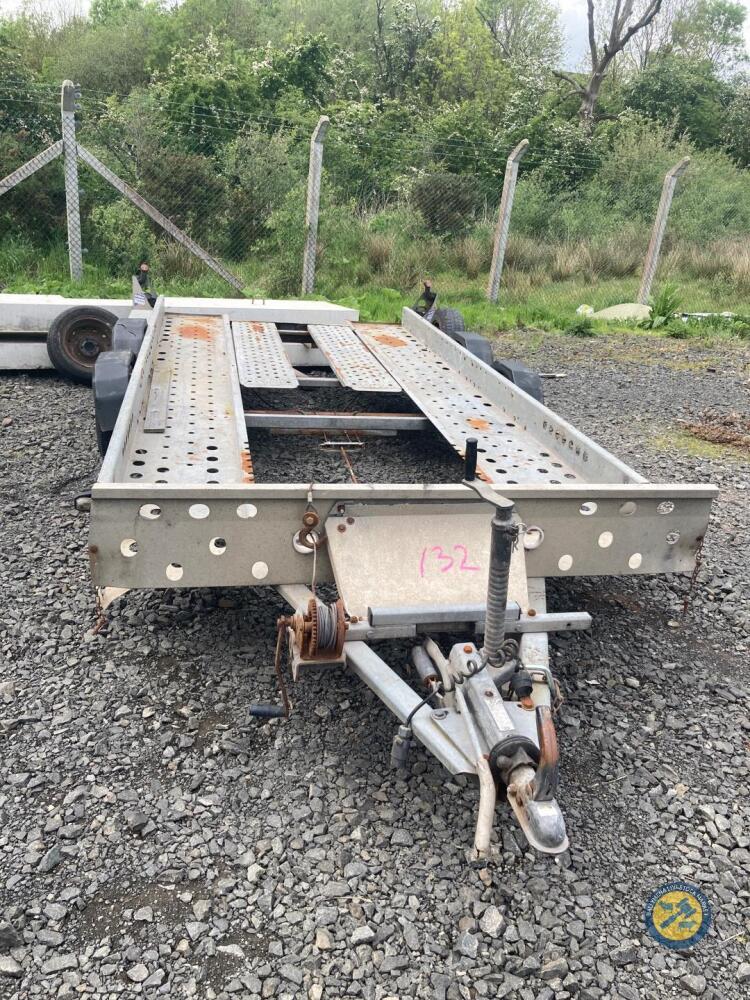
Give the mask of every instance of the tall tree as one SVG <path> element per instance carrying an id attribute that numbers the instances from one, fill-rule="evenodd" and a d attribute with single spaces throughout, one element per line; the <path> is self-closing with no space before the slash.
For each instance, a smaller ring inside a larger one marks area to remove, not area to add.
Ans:
<path id="1" fill-rule="evenodd" d="M 562 48 L 558 7 L 547 0 L 481 0 L 477 4 L 477 13 L 488 29 L 503 58 L 511 64 L 525 68 L 549 67 L 559 60 Z"/>
<path id="2" fill-rule="evenodd" d="M 373 47 L 378 77 L 378 87 L 382 94 L 390 98 L 397 98 L 401 96 L 406 83 L 413 75 L 420 52 L 439 27 L 440 21 L 437 11 L 437 5 L 431 0 L 394 0 L 392 6 L 385 0 L 375 0 L 375 31 Z"/>
<path id="3" fill-rule="evenodd" d="M 579 116 L 582 124 L 589 132 L 593 125 L 594 116 L 602 85 L 616 57 L 638 33 L 651 24 L 662 8 L 663 0 L 647 0 L 640 14 L 635 12 L 635 0 L 615 0 L 604 42 L 600 42 L 597 37 L 597 12 L 593 0 L 587 0 L 587 9 L 590 70 L 584 83 L 565 73 L 555 70 L 555 75 L 571 85 L 571 93 L 581 98 Z"/>
<path id="4" fill-rule="evenodd" d="M 746 11 L 744 4 L 731 0 L 696 0 L 685 7 L 674 23 L 673 38 L 675 47 L 695 59 L 705 59 L 711 62 L 715 69 L 730 69 L 746 56 L 743 33 Z"/>
<path id="5" fill-rule="evenodd" d="M 670 51 L 673 46 L 673 35 L 675 26 L 693 4 L 694 0 L 664 0 L 658 17 L 656 17 L 632 38 L 623 53 L 625 64 L 638 72 L 643 72 L 657 55 Z M 636 0 L 635 11 L 639 17 L 648 4 L 648 0 Z"/>

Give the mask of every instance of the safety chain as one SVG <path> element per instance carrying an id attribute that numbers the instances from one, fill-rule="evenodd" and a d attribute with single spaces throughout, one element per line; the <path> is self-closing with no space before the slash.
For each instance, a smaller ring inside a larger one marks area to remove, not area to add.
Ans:
<path id="1" fill-rule="evenodd" d="M 698 548 L 695 555 L 695 564 L 691 576 L 687 592 L 683 602 L 682 613 L 683 617 L 686 616 L 694 595 L 698 576 L 702 565 L 703 557 L 703 550 L 705 539 L 705 535 L 700 538 Z"/>

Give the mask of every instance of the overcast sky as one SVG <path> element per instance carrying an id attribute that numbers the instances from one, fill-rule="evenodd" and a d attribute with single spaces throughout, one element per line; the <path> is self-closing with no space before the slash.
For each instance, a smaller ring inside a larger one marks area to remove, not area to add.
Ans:
<path id="1" fill-rule="evenodd" d="M 561 19 L 567 43 L 566 63 L 568 68 L 576 69 L 587 50 L 586 0 L 558 0 L 558 5 L 561 11 Z M 748 49 L 750 50 L 750 12 L 745 23 L 745 35 Z M 750 11 L 750 0 L 742 0 L 745 7 Z"/>
<path id="2" fill-rule="evenodd" d="M 557 0 L 561 11 L 561 18 L 567 43 L 566 66 L 571 69 L 577 67 L 586 51 L 586 0 Z M 80 9 L 86 9 L 90 0 L 32 0 L 34 6 L 50 6 L 54 9 L 69 4 Z M 22 6 L 23 0 L 0 0 L 0 12 L 10 12 Z M 750 50 L 750 13 L 744 26 L 748 46 Z M 750 0 L 742 0 L 746 7 L 750 10 Z"/>

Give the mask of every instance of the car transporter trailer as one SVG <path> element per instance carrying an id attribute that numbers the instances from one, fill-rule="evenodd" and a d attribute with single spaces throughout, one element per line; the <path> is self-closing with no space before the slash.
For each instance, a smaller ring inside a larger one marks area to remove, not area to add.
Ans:
<path id="1" fill-rule="evenodd" d="M 289 714 L 281 660 L 285 641 L 295 681 L 308 665 L 347 668 L 365 682 L 396 717 L 392 765 L 405 767 L 414 741 L 423 744 L 451 774 L 477 775 L 480 801 L 472 857 L 488 857 L 498 787 L 502 788 L 531 846 L 550 855 L 566 851 L 568 838 L 557 798 L 558 752 L 554 722 L 557 687 L 549 665 L 548 634 L 590 627 L 587 612 L 548 613 L 544 577 L 692 572 L 707 528 L 714 485 L 653 485 L 488 364 L 472 337 L 443 331 L 415 310 L 405 309 L 399 326 L 355 322 L 356 313 L 319 302 L 271 303 L 204 301 L 187 311 L 160 298 L 148 319 L 122 320 L 115 327 L 112 350 L 97 358 L 94 388 L 100 446 L 106 453 L 96 484 L 78 506 L 90 510 L 91 574 L 104 604 L 125 589 L 274 586 L 293 610 L 279 621 L 276 666 L 283 706 L 254 706 L 254 714 Z M 247 429 L 385 434 L 437 430 L 464 460 L 462 479 L 453 484 L 255 482 Z M 410 412 L 306 412 L 245 407 L 242 391 L 343 387 L 369 398 L 378 393 L 401 394 L 415 404 Z M 373 649 L 380 639 L 412 639 L 412 683 L 403 679 Z M 444 653 L 434 638 L 441 632 L 464 637 Z M 335 583 L 337 601 L 321 601 L 316 588 Z"/>

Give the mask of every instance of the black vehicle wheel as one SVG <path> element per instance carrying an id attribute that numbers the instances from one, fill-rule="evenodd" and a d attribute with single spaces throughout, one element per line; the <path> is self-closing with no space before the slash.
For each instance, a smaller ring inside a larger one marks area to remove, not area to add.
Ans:
<path id="1" fill-rule="evenodd" d="M 441 308 L 436 311 L 432 321 L 433 325 L 452 338 L 456 333 L 465 332 L 465 327 L 464 318 L 459 310 L 448 308 Z"/>
<path id="2" fill-rule="evenodd" d="M 57 316 L 50 326 L 47 341 L 47 350 L 53 365 L 57 371 L 79 382 L 87 384 L 91 382 L 95 363 L 99 354 L 110 349 L 112 340 L 112 330 L 117 317 L 106 310 L 91 306 L 82 306 L 69 309 Z"/>

